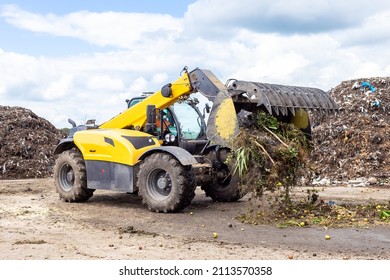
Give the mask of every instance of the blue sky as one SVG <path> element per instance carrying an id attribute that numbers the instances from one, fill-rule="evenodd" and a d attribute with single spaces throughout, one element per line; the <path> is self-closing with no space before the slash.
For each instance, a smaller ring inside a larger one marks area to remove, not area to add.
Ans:
<path id="1" fill-rule="evenodd" d="M 96 118 L 98 123 L 103 122 L 121 112 L 125 105 L 124 100 L 145 91 L 156 91 L 164 84 L 177 79 L 183 66 L 211 69 L 224 83 L 229 77 L 264 82 L 318 87 L 327 90 L 344 80 L 377 76 L 390 76 L 390 1 L 380 0 L 367 1 L 357 0 L 245 0 L 235 1 L 231 0 L 117 1 L 88 0 L 78 1 L 6 1 L 0 0 L 0 105 L 20 106 L 28 108 L 58 127 L 66 127 L 69 116 L 80 124 L 89 118 Z"/>
<path id="2" fill-rule="evenodd" d="M 165 13 L 177 16 L 182 16 L 186 10 L 189 3 L 196 2 L 193 0 L 171 0 L 167 1 L 155 0 L 109 0 L 111 1 L 103 0 L 73 0 L 59 1 L 37 0 L 13 0 L 11 1 L 0 1 L 4 4 L 14 4 L 31 12 L 42 13 L 53 13 L 61 15 L 80 10 L 87 10 L 93 12 L 104 12 L 108 11 L 121 12 L 161 13 Z"/>

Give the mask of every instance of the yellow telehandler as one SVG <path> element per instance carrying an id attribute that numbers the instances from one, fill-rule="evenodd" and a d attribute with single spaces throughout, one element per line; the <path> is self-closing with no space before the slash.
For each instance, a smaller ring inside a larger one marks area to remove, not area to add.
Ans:
<path id="1" fill-rule="evenodd" d="M 302 130 L 310 137 L 311 131 L 308 110 L 330 113 L 338 110 L 337 105 L 327 93 L 319 89 L 312 88 L 259 83 L 237 80 L 230 80 L 224 85 L 211 71 L 197 68 L 191 71 L 184 67 L 179 79 L 162 87 L 159 91 L 128 100 L 128 108 L 110 120 L 100 125 L 86 126 L 78 126 L 72 121 L 73 126 L 68 137 L 60 140 L 54 151 L 57 156 L 54 168 L 54 177 L 56 189 L 61 199 L 67 202 L 80 202 L 88 200 L 96 189 L 111 190 L 138 194 L 151 211 L 162 212 L 175 212 L 183 209 L 189 205 L 194 197 L 196 187 L 200 186 L 214 201 L 229 202 L 239 200 L 243 195 L 239 190 L 239 179 L 232 171 L 226 161 L 230 151 L 229 144 L 239 130 L 237 114 L 242 112 L 251 113 L 261 110 L 273 115 L 280 121 L 292 123 Z M 213 103 L 212 108 L 206 104 L 203 112 L 197 108 L 198 102 L 192 95 L 198 92 L 202 94 Z M 205 111 L 210 112 L 206 124 Z"/>

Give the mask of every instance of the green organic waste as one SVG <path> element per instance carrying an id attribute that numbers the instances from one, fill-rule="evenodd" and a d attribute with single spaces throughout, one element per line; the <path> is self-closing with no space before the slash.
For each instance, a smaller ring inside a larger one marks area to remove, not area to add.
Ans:
<path id="1" fill-rule="evenodd" d="M 310 143 L 305 135 L 291 124 L 278 122 L 276 118 L 263 112 L 259 112 L 253 115 L 253 121 L 251 125 L 240 129 L 240 132 L 234 140 L 232 144 L 234 152 L 233 156 L 235 165 L 234 172 L 238 174 L 241 179 L 242 189 L 243 193 L 250 193 L 253 197 L 258 198 L 262 197 L 265 192 L 273 194 L 274 203 L 284 207 L 289 201 L 291 188 L 295 185 L 302 174 L 310 149 Z"/>
<path id="2" fill-rule="evenodd" d="M 390 216 L 390 211 L 381 211 L 380 218 L 381 216 L 381 219 L 385 220 L 389 218 Z"/>

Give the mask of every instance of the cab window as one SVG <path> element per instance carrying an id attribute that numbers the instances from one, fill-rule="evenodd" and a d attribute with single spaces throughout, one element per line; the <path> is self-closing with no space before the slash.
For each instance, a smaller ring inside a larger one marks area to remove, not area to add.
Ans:
<path id="1" fill-rule="evenodd" d="M 187 103 L 183 102 L 184 103 L 176 103 L 171 107 L 177 117 L 180 124 L 181 135 L 182 139 L 187 140 L 196 140 L 200 136 L 201 130 L 201 122 L 200 117 L 194 109 Z"/>

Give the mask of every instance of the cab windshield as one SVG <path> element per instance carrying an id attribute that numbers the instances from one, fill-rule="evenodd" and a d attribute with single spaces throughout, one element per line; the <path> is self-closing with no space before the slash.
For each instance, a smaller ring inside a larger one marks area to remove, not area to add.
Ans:
<path id="1" fill-rule="evenodd" d="M 201 135 L 201 121 L 200 117 L 194 108 L 192 108 L 186 101 L 181 103 L 175 103 L 171 108 L 174 112 L 177 118 L 180 125 L 181 136 L 183 140 L 194 140 L 198 139 Z"/>

